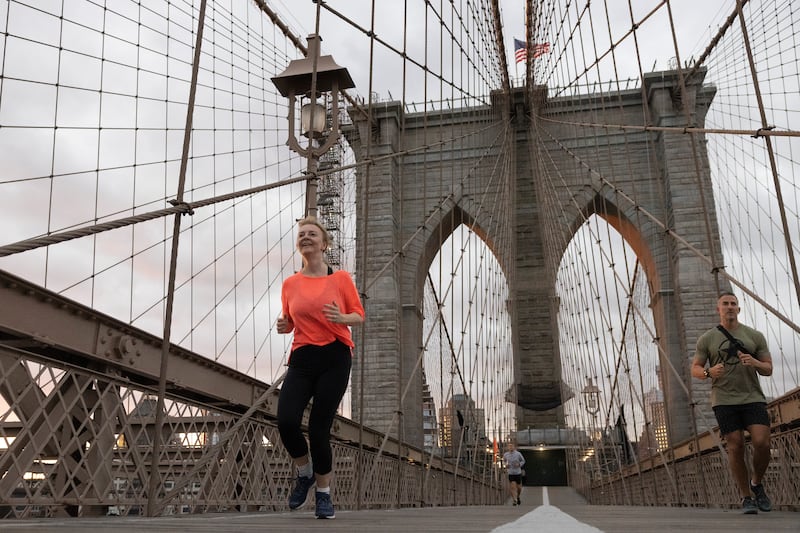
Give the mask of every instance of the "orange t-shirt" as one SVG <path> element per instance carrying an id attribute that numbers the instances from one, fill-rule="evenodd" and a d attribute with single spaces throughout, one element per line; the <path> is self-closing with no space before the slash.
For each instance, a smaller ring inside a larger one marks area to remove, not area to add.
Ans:
<path id="1" fill-rule="evenodd" d="M 348 272 L 339 270 L 330 275 L 321 277 L 310 277 L 298 272 L 283 281 L 281 297 L 283 316 L 290 319 L 294 327 L 294 336 L 291 351 L 305 345 L 323 346 L 338 340 L 350 347 L 354 347 L 349 326 L 330 322 L 323 313 L 323 304 L 335 302 L 342 314 L 357 313 L 364 317 L 364 310 L 357 290 Z"/>

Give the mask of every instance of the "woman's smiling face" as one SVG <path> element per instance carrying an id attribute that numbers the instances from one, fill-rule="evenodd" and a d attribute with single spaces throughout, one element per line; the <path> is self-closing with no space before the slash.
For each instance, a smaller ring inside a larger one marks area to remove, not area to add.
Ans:
<path id="1" fill-rule="evenodd" d="M 299 227 L 297 238 L 297 249 L 303 254 L 318 252 L 324 251 L 327 247 L 327 242 L 325 242 L 323 234 L 319 227 L 314 224 L 304 224 Z"/>

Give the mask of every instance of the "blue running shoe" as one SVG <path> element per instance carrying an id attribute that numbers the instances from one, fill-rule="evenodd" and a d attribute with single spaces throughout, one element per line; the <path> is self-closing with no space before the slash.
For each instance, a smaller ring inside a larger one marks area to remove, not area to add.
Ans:
<path id="1" fill-rule="evenodd" d="M 307 499 L 309 490 L 315 483 L 315 477 L 310 477 L 298 476 L 296 479 L 295 485 L 289 497 L 288 505 L 291 510 L 297 509 L 303 506 Z"/>
<path id="2" fill-rule="evenodd" d="M 317 519 L 331 519 L 335 518 L 335 510 L 329 493 L 316 492 L 316 509 L 315 514 Z"/>

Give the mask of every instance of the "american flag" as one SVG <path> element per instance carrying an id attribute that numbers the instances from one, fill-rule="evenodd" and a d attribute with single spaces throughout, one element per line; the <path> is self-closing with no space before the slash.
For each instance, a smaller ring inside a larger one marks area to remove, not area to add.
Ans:
<path id="1" fill-rule="evenodd" d="M 548 42 L 535 44 L 534 43 L 533 54 L 534 59 L 539 57 L 544 54 L 550 52 L 550 45 L 549 41 Z"/>
<path id="2" fill-rule="evenodd" d="M 527 59 L 527 47 L 526 43 L 515 38 L 514 40 L 515 58 L 516 63 L 522 62 Z M 533 58 L 535 59 L 550 51 L 550 45 L 549 41 L 544 43 L 535 43 L 533 47 Z"/>
<path id="3" fill-rule="evenodd" d="M 515 38 L 514 39 L 515 55 L 515 59 L 516 63 L 518 63 L 526 60 L 527 54 L 527 50 L 526 43 Z"/>

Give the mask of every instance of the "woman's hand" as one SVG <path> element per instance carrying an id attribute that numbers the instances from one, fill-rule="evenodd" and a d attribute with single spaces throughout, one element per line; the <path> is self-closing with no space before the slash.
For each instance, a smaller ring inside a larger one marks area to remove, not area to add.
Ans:
<path id="1" fill-rule="evenodd" d="M 334 323 L 343 324 L 349 326 L 354 326 L 360 324 L 365 320 L 363 318 L 359 313 L 355 312 L 347 314 L 343 313 L 335 301 L 323 305 L 323 314 L 330 322 Z"/>
<path id="2" fill-rule="evenodd" d="M 335 301 L 323 305 L 323 313 L 328 320 L 333 323 L 344 323 L 344 317 Z"/>
<path id="3" fill-rule="evenodd" d="M 276 325 L 276 329 L 277 333 L 282 334 L 290 333 L 293 329 L 293 324 L 291 320 L 281 315 L 277 320 Z"/>

